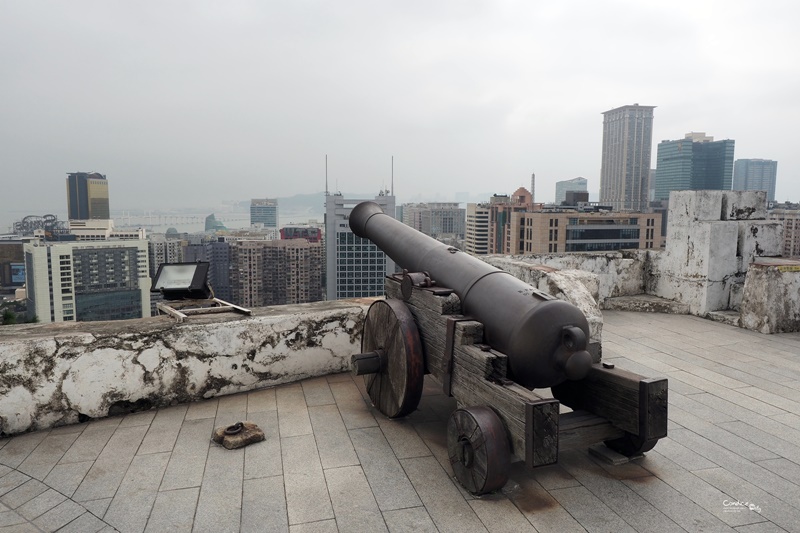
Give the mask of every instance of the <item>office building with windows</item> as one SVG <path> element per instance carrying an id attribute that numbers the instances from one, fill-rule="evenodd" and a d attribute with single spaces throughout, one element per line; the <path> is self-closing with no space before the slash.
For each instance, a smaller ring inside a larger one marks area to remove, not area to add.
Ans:
<path id="1" fill-rule="evenodd" d="M 110 219 L 108 183 L 105 175 L 94 172 L 77 172 L 69 173 L 66 181 L 68 206 L 68 218 L 71 220 Z"/>
<path id="2" fill-rule="evenodd" d="M 661 230 L 661 213 L 630 213 L 584 212 L 563 209 L 536 212 L 512 213 L 505 231 L 507 238 L 507 245 L 503 253 L 512 255 L 571 252 L 595 252 L 628 249 L 660 249 L 662 243 Z"/>
<path id="3" fill-rule="evenodd" d="M 352 233 L 349 226 L 349 214 L 356 205 L 363 201 L 372 201 L 378 203 L 386 214 L 395 217 L 395 197 L 382 190 L 379 195 L 373 198 L 356 199 L 346 198 L 340 193 L 326 195 L 325 232 L 325 269 L 326 297 L 330 300 L 376 296 L 384 295 L 384 278 L 395 271 L 395 263 L 368 239 L 361 238 Z"/>
<path id="4" fill-rule="evenodd" d="M 600 204 L 612 206 L 613 210 L 625 210 L 640 211 L 647 207 L 652 138 L 653 112 L 655 106 L 642 106 L 635 104 L 613 109 L 603 113 L 603 132 L 600 189 Z"/>
<path id="5" fill-rule="evenodd" d="M 148 269 L 148 246 L 145 240 L 131 241 L 65 242 L 51 243 L 37 240 L 24 245 L 27 292 L 28 318 L 36 316 L 40 322 L 112 320 L 151 317 L 150 298 L 151 281 Z"/>
<path id="6" fill-rule="evenodd" d="M 567 192 L 572 191 L 578 192 L 579 191 L 584 192 L 588 191 L 587 186 L 587 179 L 580 177 L 579 177 L 568 180 L 560 181 L 556 182 L 555 204 L 560 205 L 566 201 Z"/>
<path id="7" fill-rule="evenodd" d="M 767 192 L 767 201 L 771 202 L 775 201 L 775 193 L 777 174 L 777 161 L 761 159 L 737 159 L 734 164 L 732 189 L 742 191 L 753 190 L 758 191 L 762 190 Z"/>
<path id="8" fill-rule="evenodd" d="M 278 216 L 278 199 L 252 199 L 250 207 L 250 225 L 261 225 L 265 228 L 277 229 L 279 221 Z"/>
<path id="9" fill-rule="evenodd" d="M 490 208 L 488 203 L 468 203 L 466 210 L 465 251 L 473 255 L 484 255 L 488 254 L 489 238 L 489 228 Z"/>
<path id="10" fill-rule="evenodd" d="M 704 132 L 692 132 L 686 134 L 684 139 L 663 141 L 658 145 L 654 201 L 669 200 L 669 192 L 677 190 L 731 190 L 733 171 L 733 163 L 735 140 L 714 141 L 712 136 L 706 136 Z"/>
<path id="11" fill-rule="evenodd" d="M 404 204 L 401 208 L 403 223 L 433 238 L 445 238 L 464 239 L 465 235 L 466 210 L 459 207 L 459 203 L 413 203 L 411 204 Z"/>

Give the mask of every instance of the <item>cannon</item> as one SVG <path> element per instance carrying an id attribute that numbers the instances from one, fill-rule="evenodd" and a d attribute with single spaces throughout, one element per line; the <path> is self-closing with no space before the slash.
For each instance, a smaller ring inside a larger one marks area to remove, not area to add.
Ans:
<path id="1" fill-rule="evenodd" d="M 386 299 L 374 301 L 365 318 L 361 352 L 352 356 L 352 373 L 364 376 L 366 389 L 374 405 L 390 419 L 411 414 L 419 405 L 425 373 L 441 382 L 444 393 L 455 398 L 458 406 L 448 421 L 447 438 L 451 465 L 458 481 L 474 495 L 499 489 L 506 483 L 512 454 L 534 467 L 557 463 L 558 451 L 603 442 L 608 448 L 629 458 L 650 450 L 667 432 L 667 379 L 650 379 L 601 363 L 601 346 L 591 342 L 588 322 L 578 307 L 539 291 L 508 273 L 427 236 L 385 214 L 375 202 L 362 202 L 353 209 L 348 220 L 353 233 L 376 244 L 404 270 L 386 278 Z M 572 411 L 560 414 L 562 404 Z M 552 396 L 536 391 L 549 388 Z"/>

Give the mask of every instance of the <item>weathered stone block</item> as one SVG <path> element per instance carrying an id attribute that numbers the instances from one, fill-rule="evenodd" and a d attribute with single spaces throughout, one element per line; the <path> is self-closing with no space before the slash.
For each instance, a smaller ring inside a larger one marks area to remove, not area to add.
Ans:
<path id="1" fill-rule="evenodd" d="M 800 260 L 773 258 L 760 258 L 751 264 L 747 272 L 741 306 L 741 322 L 744 327 L 764 333 L 774 333 L 800 331 L 800 270 Z"/>
<path id="2" fill-rule="evenodd" d="M 666 255 L 661 258 L 661 269 L 663 273 L 676 277 L 697 280 L 721 281 L 727 276 L 736 272 L 736 263 L 738 232 L 739 228 L 736 222 L 698 222 L 693 223 L 690 231 L 686 228 L 671 227 L 667 243 Z"/>
<path id="3" fill-rule="evenodd" d="M 783 222 L 767 221 L 738 221 L 738 254 L 743 258 L 744 267 L 759 257 L 775 257 L 782 256 L 784 227 Z"/>
<path id="4" fill-rule="evenodd" d="M 757 220 L 766 218 L 766 193 L 762 191 L 741 191 L 702 190 L 698 191 L 674 191 L 670 192 L 669 209 L 669 224 L 680 226 L 686 226 L 697 221 L 714 221 Z"/>

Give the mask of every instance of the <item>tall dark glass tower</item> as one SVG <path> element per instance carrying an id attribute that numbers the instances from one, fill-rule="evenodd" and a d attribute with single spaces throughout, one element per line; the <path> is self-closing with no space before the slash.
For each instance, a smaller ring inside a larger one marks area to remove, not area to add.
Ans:
<path id="1" fill-rule="evenodd" d="M 656 106 L 642 106 L 635 104 L 613 109 L 603 113 L 603 137 L 600 188 L 600 202 L 605 205 L 610 205 L 616 210 L 627 210 L 640 211 L 647 207 L 652 138 L 653 110 Z"/>
<path id="2" fill-rule="evenodd" d="M 777 161 L 761 159 L 739 159 L 735 161 L 733 176 L 733 190 L 738 190 L 742 191 L 751 190 L 762 190 L 767 191 L 767 201 L 775 201 L 775 194 L 777 171 Z"/>
<path id="3" fill-rule="evenodd" d="M 734 140 L 715 141 L 704 133 L 693 132 L 686 134 L 685 139 L 661 141 L 658 146 L 655 191 L 655 200 L 668 200 L 670 191 L 677 190 L 731 190 L 733 172 Z"/>
<path id="4" fill-rule="evenodd" d="M 95 172 L 89 173 L 78 172 L 74 173 L 68 173 L 67 184 L 68 214 L 69 220 L 110 219 L 108 184 L 105 176 Z"/>

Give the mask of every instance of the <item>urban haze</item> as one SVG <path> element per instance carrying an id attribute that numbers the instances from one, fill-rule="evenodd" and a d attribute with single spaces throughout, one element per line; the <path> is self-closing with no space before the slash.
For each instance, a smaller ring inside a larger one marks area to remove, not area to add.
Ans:
<path id="1" fill-rule="evenodd" d="M 746 1 L 677 3 L 607 2 L 374 1 L 328 2 L 138 2 L 77 0 L 70 2 L 1 2 L 0 7 L 0 167 L 2 174 L 2 230 L 25 214 L 66 213 L 64 178 L 68 172 L 97 171 L 109 178 L 112 217 L 130 209 L 216 209 L 220 204 L 324 191 L 327 155 L 328 189 L 371 196 L 393 185 L 398 202 L 476 199 L 530 185 L 530 174 L 536 172 L 536 201 L 553 201 L 556 181 L 585 177 L 594 200 L 599 189 L 603 111 L 635 103 L 654 106 L 653 144 L 694 131 L 736 141 L 736 157 L 779 160 L 776 201 L 800 200 L 794 128 L 800 120 L 800 73 L 793 58 L 800 45 L 795 25 L 800 7 L 790 1 L 762 3 Z"/>

